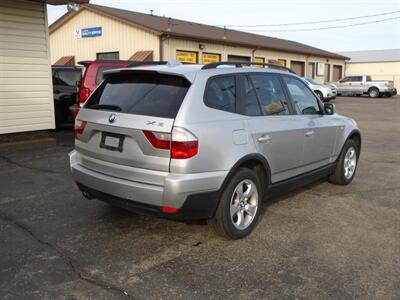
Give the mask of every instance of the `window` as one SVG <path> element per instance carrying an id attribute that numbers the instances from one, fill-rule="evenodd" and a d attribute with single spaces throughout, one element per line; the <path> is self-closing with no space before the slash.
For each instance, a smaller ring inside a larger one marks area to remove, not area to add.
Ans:
<path id="1" fill-rule="evenodd" d="M 278 76 L 274 75 L 268 75 L 259 74 L 255 75 L 251 75 L 249 76 L 251 80 L 256 91 L 257 96 L 264 114 L 267 115 L 277 114 L 281 115 L 284 114 L 288 114 L 288 109 L 287 109 L 285 96 Z"/>
<path id="2" fill-rule="evenodd" d="M 351 77 L 346 77 L 342 79 L 338 82 L 343 83 L 351 81 Z"/>
<path id="3" fill-rule="evenodd" d="M 278 59 L 278 61 L 282 66 L 286 66 L 286 64 L 287 64 L 285 59 Z"/>
<path id="4" fill-rule="evenodd" d="M 186 63 L 197 64 L 198 60 L 198 52 L 186 51 L 177 50 L 176 53 L 176 60 L 182 62 L 182 63 Z"/>
<path id="5" fill-rule="evenodd" d="M 368 82 L 372 81 L 372 80 L 371 76 L 366 76 L 366 81 Z"/>
<path id="6" fill-rule="evenodd" d="M 351 82 L 361 82 L 362 80 L 362 76 L 351 76 L 349 80 Z"/>
<path id="7" fill-rule="evenodd" d="M 104 71 L 107 71 L 108 70 L 120 68 L 121 67 L 113 66 L 103 67 L 105 66 L 101 67 L 99 67 L 97 72 L 96 81 L 96 85 L 100 84 L 103 80 L 103 75 Z"/>
<path id="8" fill-rule="evenodd" d="M 312 91 L 301 81 L 295 77 L 283 76 L 284 80 L 291 96 L 294 108 L 297 114 L 309 115 L 312 114 L 320 114 L 320 108 L 319 103 Z"/>
<path id="9" fill-rule="evenodd" d="M 223 77 L 216 77 L 210 80 L 207 89 L 204 102 L 209 107 L 229 112 L 235 112 L 236 87 L 235 80 L 234 76 L 225 76 Z"/>
<path id="10" fill-rule="evenodd" d="M 264 63 L 265 63 L 265 58 L 261 57 L 255 57 L 255 62 Z M 253 65 L 256 67 L 263 68 L 266 66 L 262 65 Z"/>
<path id="11" fill-rule="evenodd" d="M 55 70 L 53 69 L 52 73 L 52 77 L 53 85 L 70 86 L 76 86 L 77 82 L 81 80 L 82 74 L 81 69 L 69 69 L 71 70 L 65 69 Z"/>
<path id="12" fill-rule="evenodd" d="M 202 62 L 203 64 L 207 64 L 215 62 L 217 62 L 221 61 L 221 55 L 219 54 L 213 53 L 209 53 L 203 52 L 202 55 Z"/>
<path id="13" fill-rule="evenodd" d="M 243 95 L 242 95 L 240 103 L 242 107 L 240 107 L 240 113 L 241 113 L 248 116 L 258 116 L 262 115 L 260 105 L 257 98 L 256 91 L 253 84 L 248 76 L 240 76 L 240 80 L 242 81 L 243 91 Z"/>
<path id="14" fill-rule="evenodd" d="M 113 51 L 115 52 L 108 52 L 96 53 L 96 59 L 99 60 L 119 60 L 119 52 L 117 51 Z"/>
<path id="15" fill-rule="evenodd" d="M 176 76 L 160 74 L 144 74 L 139 72 L 127 75 L 115 74 L 108 77 L 93 94 L 86 103 L 85 108 L 102 110 L 113 110 L 126 113 L 151 116 L 167 118 L 175 118 L 190 85 L 186 79 Z"/>

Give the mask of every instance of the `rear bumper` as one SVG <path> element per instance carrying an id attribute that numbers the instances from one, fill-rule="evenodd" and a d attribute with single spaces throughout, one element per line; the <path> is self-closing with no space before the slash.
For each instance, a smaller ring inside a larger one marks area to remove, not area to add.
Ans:
<path id="1" fill-rule="evenodd" d="M 162 184 L 143 183 L 136 179 L 135 181 L 108 175 L 88 168 L 80 164 L 79 153 L 73 150 L 70 154 L 70 163 L 72 176 L 77 183 L 81 190 L 87 193 L 92 197 L 124 207 L 131 210 L 141 210 L 151 212 L 179 219 L 208 218 L 212 216 L 218 203 L 218 195 L 223 182 L 229 171 L 206 172 L 202 173 L 184 174 L 167 173 L 163 180 Z M 162 207 L 167 207 L 178 208 L 178 212 L 173 214 L 162 214 Z M 149 170 L 143 170 L 143 179 L 148 175 Z"/>

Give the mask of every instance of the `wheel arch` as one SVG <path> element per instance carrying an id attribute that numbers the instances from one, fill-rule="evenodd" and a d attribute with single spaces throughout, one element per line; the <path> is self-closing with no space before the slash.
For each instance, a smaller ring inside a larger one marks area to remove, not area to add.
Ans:
<path id="1" fill-rule="evenodd" d="M 260 154 L 256 153 L 251 153 L 253 154 L 248 154 L 241 158 L 233 165 L 225 179 L 220 189 L 221 192 L 224 189 L 226 185 L 239 168 L 243 167 L 248 168 L 253 170 L 257 173 L 260 178 L 260 182 L 263 188 L 263 195 L 265 196 L 268 185 L 271 183 L 271 171 L 270 166 L 266 158 Z"/>

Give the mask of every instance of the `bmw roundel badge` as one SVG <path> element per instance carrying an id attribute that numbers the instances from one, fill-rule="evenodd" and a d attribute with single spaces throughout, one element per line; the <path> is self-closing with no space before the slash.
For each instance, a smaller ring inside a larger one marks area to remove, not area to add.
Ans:
<path id="1" fill-rule="evenodd" d="M 111 115 L 110 113 L 109 119 L 108 117 L 109 123 L 111 123 L 115 122 L 116 118 L 116 114 L 112 113 Z"/>

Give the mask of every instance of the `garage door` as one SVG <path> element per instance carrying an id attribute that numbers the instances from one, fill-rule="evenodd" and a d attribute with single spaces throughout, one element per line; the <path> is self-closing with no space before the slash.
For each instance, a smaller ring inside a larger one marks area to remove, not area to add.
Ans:
<path id="1" fill-rule="evenodd" d="M 229 55 L 228 55 L 228 61 L 249 61 L 251 60 L 250 57 L 246 56 Z"/>
<path id="2" fill-rule="evenodd" d="M 290 67 L 297 75 L 305 77 L 305 67 L 304 62 L 296 61 L 291 61 L 291 67 Z"/>
<path id="3" fill-rule="evenodd" d="M 342 66 L 334 65 L 333 68 L 332 81 L 337 81 L 341 79 L 342 77 Z"/>

